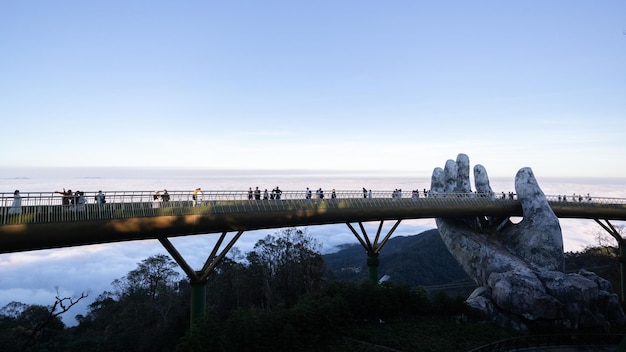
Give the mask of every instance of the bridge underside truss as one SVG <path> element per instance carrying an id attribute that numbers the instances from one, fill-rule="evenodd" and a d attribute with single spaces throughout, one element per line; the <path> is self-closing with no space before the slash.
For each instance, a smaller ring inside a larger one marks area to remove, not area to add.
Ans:
<path id="1" fill-rule="evenodd" d="M 159 241 L 187 275 L 190 279 L 192 283 L 201 283 L 206 282 L 210 274 L 242 235 L 244 231 L 240 230 L 235 235 L 222 250 L 218 255 L 218 252 L 228 232 L 223 232 L 220 236 L 212 251 L 207 258 L 201 270 L 197 271 L 192 268 L 178 251 L 167 237 L 158 237 Z"/>
<path id="2" fill-rule="evenodd" d="M 358 222 L 361 233 L 359 234 L 353 226 L 348 221 L 346 224 L 363 247 L 367 253 L 367 264 L 369 272 L 369 280 L 373 282 L 378 282 L 379 278 L 378 275 L 379 259 L 378 257 L 380 252 L 400 223 L 402 219 L 398 219 L 386 235 L 379 241 L 381 236 L 384 220 L 381 220 L 375 236 L 374 241 L 371 241 L 363 225 L 363 222 Z"/>
<path id="3" fill-rule="evenodd" d="M 390 230 L 384 237 L 379 243 L 379 241 L 381 234 L 384 221 L 385 220 L 381 220 L 373 242 L 370 239 L 364 227 L 362 222 L 358 222 L 359 227 L 361 231 L 360 235 L 350 223 L 345 223 L 360 243 L 366 250 L 368 254 L 378 254 L 387 242 L 393 233 L 400 224 L 401 220 L 396 220 L 396 222 Z"/>

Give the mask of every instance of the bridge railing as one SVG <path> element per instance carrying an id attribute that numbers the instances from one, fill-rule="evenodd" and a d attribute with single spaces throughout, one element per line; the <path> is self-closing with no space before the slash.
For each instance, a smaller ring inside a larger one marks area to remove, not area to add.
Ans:
<path id="1" fill-rule="evenodd" d="M 156 195 L 151 191 L 104 191 L 106 203 L 98 205 L 96 192 L 84 192 L 80 194 L 64 195 L 52 192 L 34 192 L 22 193 L 18 205 L 13 193 L 0 193 L 0 224 L 42 223 L 122 218 L 147 216 L 234 213 L 269 211 L 302 210 L 322 207 L 331 208 L 358 208 L 419 206 L 426 197 L 430 205 L 434 201 L 448 205 L 461 204 L 468 205 L 476 202 L 511 201 L 516 202 L 515 195 L 503 194 L 443 194 L 416 192 L 407 192 L 394 196 L 394 191 L 379 191 L 365 192 L 361 190 L 336 190 L 334 199 L 331 192 L 324 192 L 323 199 L 313 191 L 308 199 L 305 191 L 282 191 L 279 197 L 271 193 L 265 198 L 264 192 L 258 193 L 246 191 L 218 191 L 205 191 L 195 194 L 190 191 L 168 191 L 168 197 L 164 198 L 163 193 Z M 568 197 L 547 195 L 549 203 L 565 203 L 569 206 L 590 206 L 590 204 L 622 205 L 626 204 L 626 199 L 599 197 Z"/>

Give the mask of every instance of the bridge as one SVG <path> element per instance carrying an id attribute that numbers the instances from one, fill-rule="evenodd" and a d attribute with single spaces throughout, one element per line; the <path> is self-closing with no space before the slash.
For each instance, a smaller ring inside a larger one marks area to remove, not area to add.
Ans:
<path id="1" fill-rule="evenodd" d="M 192 285 L 192 322 L 203 315 L 206 281 L 210 273 L 245 231 L 276 228 L 345 223 L 367 252 L 371 280 L 377 281 L 378 254 L 403 219 L 448 218 L 476 216 L 522 217 L 522 207 L 514 194 L 440 194 L 417 192 L 399 195 L 391 191 L 366 192 L 358 190 L 334 191 L 323 198 L 317 194 L 308 195 L 302 191 L 282 191 L 267 197 L 248 191 L 205 191 L 198 193 L 187 191 L 171 191 L 164 197 L 149 191 L 107 191 L 105 203 L 97 202 L 98 194 L 92 193 L 58 195 L 50 192 L 29 192 L 21 195 L 20 204 L 16 204 L 13 193 L 0 193 L 0 253 L 5 253 L 137 240 L 158 239 L 189 277 Z M 618 198 L 580 196 L 576 198 L 548 195 L 547 200 L 558 218 L 592 219 L 619 241 L 620 252 L 624 258 L 624 240 L 609 220 L 626 220 L 626 199 Z M 216 234 L 220 237 L 201 270 L 197 271 L 191 268 L 169 240 L 169 238 L 196 234 Z M 362 222 L 380 221 L 376 235 L 372 239 L 366 232 Z M 381 234 L 384 221 L 396 221 L 387 234 Z M 625 293 L 626 270 L 622 269 L 622 301 Z M 231 240 L 219 251 L 229 232 L 236 232 Z M 361 233 L 354 227 L 351 223 L 358 223 Z"/>
<path id="2" fill-rule="evenodd" d="M 96 193 L 86 193 L 82 195 L 60 196 L 54 193 L 32 192 L 21 195 L 20 211 L 11 211 L 14 194 L 0 193 L 0 253 L 5 253 L 135 240 L 142 240 L 191 235 L 328 224 L 425 218 L 481 216 L 516 217 L 522 216 L 521 204 L 514 195 L 455 194 L 425 195 L 421 192 L 392 198 L 392 191 L 381 191 L 365 194 L 361 191 L 335 191 L 335 197 L 318 198 L 314 193 L 310 199 L 301 191 L 281 191 L 280 199 L 263 199 L 246 191 L 204 191 L 194 200 L 192 191 L 169 191 L 169 201 L 163 201 L 161 196 L 154 200 L 153 192 L 139 191 L 104 192 L 106 203 L 99 204 L 95 201 Z M 576 199 L 547 195 L 548 202 L 559 218 L 626 220 L 626 198 L 582 197 Z"/>

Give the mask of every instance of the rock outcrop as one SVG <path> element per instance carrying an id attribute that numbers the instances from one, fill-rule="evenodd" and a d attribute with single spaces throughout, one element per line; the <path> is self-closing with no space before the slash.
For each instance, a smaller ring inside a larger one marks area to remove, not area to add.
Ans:
<path id="1" fill-rule="evenodd" d="M 515 177 L 515 190 L 523 211 L 523 220 L 514 225 L 508 218 L 437 218 L 436 222 L 440 235 L 450 252 L 479 287 L 465 301 L 473 310 L 499 324 L 521 330 L 527 329 L 534 324 L 547 324 L 561 328 L 573 329 L 624 325 L 626 319 L 617 297 L 612 291 L 610 283 L 592 272 L 582 271 L 576 274 L 565 274 L 564 269 L 564 258 L 562 234 L 558 219 L 550 207 L 530 168 L 521 168 Z M 474 167 L 475 193 L 471 190 L 469 158 L 464 154 L 459 154 L 456 160 L 447 160 L 444 169 L 436 168 L 433 172 L 430 190 L 436 194 L 446 193 L 493 194 L 485 168 L 479 164 Z"/>

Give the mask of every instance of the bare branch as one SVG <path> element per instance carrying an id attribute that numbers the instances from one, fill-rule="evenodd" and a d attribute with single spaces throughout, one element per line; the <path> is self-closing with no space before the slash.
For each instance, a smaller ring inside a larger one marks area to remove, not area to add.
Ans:
<path id="1" fill-rule="evenodd" d="M 79 297 L 67 297 L 59 298 L 59 288 L 55 287 L 57 294 L 55 297 L 55 301 L 50 308 L 48 316 L 44 321 L 33 328 L 30 334 L 30 336 L 26 341 L 22 347 L 22 350 L 25 350 L 28 346 L 30 344 L 35 341 L 37 335 L 55 318 L 65 313 L 84 298 L 88 297 L 88 293 L 82 292 Z"/>

